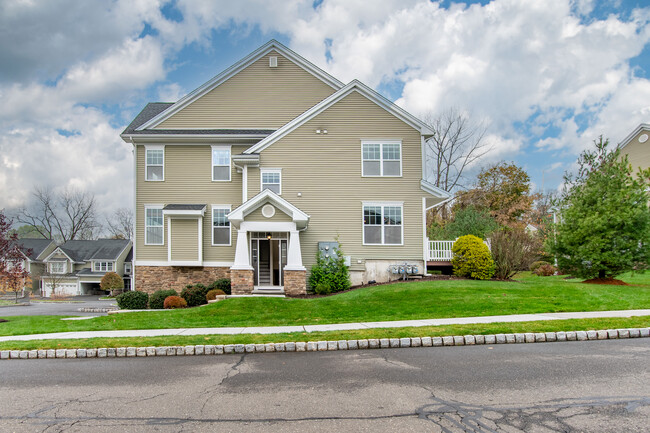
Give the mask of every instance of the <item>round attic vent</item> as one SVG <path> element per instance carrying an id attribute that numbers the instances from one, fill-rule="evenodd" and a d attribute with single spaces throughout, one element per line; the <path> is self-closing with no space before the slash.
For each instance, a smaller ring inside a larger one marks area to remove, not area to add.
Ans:
<path id="1" fill-rule="evenodd" d="M 648 139 L 648 135 L 646 134 L 641 134 L 643 135 L 639 136 L 638 141 L 641 143 L 645 143 Z"/>
<path id="2" fill-rule="evenodd" d="M 270 205 L 271 204 L 267 204 L 262 207 L 262 215 L 267 218 L 270 218 L 274 216 L 275 214 L 275 210 L 274 206 Z"/>

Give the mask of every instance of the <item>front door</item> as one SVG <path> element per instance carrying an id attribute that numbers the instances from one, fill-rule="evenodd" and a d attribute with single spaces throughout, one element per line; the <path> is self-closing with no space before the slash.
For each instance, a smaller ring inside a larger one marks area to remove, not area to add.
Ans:
<path id="1" fill-rule="evenodd" d="M 283 268 L 286 264 L 287 252 L 287 239 L 253 238 L 251 240 L 251 260 L 254 271 L 254 286 L 283 286 Z"/>

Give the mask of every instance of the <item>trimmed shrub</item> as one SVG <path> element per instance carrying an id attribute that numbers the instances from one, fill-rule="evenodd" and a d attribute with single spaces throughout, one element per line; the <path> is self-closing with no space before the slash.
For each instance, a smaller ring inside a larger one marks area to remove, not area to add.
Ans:
<path id="1" fill-rule="evenodd" d="M 167 297 L 172 296 L 178 296 L 177 290 L 169 289 L 166 290 L 162 289 L 156 291 L 150 295 L 149 300 L 149 309 L 164 309 L 164 302 Z"/>
<path id="2" fill-rule="evenodd" d="M 149 297 L 147 293 L 140 291 L 129 291 L 121 294 L 116 297 L 117 304 L 120 309 L 127 310 L 146 309 L 149 299 Z"/>
<path id="3" fill-rule="evenodd" d="M 530 271 L 534 273 L 540 266 L 545 265 L 550 265 L 552 264 L 546 261 L 540 260 L 541 261 L 536 261 L 531 264 L 529 268 Z"/>
<path id="4" fill-rule="evenodd" d="M 343 291 L 349 289 L 351 285 L 348 268 L 345 264 L 345 259 L 340 248 L 333 248 L 331 257 L 326 258 L 322 251 L 318 252 L 316 264 L 312 266 L 309 278 L 309 284 L 313 291 L 319 294 L 323 294 Z M 317 286 L 323 286 L 319 289 L 321 293 L 316 292 Z"/>
<path id="5" fill-rule="evenodd" d="M 227 278 L 224 278 L 216 280 L 208 286 L 208 289 L 212 290 L 213 289 L 218 289 L 223 291 L 225 295 L 230 295 L 231 293 L 231 280 Z"/>
<path id="6" fill-rule="evenodd" d="M 206 298 L 208 301 L 216 299 L 216 295 L 217 296 L 225 295 L 225 292 L 222 290 L 218 289 L 212 289 L 207 292 Z"/>
<path id="7" fill-rule="evenodd" d="M 122 293 L 124 286 L 124 282 L 121 276 L 114 272 L 108 272 L 101 278 L 100 285 L 100 289 L 106 291 L 110 291 L 111 295 L 115 296 Z"/>
<path id="8" fill-rule="evenodd" d="M 178 296 L 177 296 L 171 295 L 173 296 L 168 296 L 164 301 L 164 309 L 168 309 L 187 308 L 187 304 L 186 300 Z"/>
<path id="9" fill-rule="evenodd" d="M 454 244 L 452 248 L 453 256 L 452 261 L 453 271 L 455 275 L 461 276 L 474 279 L 486 280 L 491 278 L 495 272 L 495 264 L 487 247 L 480 238 L 472 235 L 467 235 L 459 238 Z"/>
<path id="10" fill-rule="evenodd" d="M 204 285 L 199 283 L 193 286 L 187 287 L 183 289 L 180 296 L 187 302 L 187 307 L 192 307 L 207 304 L 207 300 L 206 296 L 209 289 Z"/>
<path id="11" fill-rule="evenodd" d="M 539 276 L 550 276 L 555 274 L 556 270 L 556 269 L 553 265 L 546 263 L 545 263 L 536 268 L 535 272 L 533 273 Z"/>
<path id="12" fill-rule="evenodd" d="M 313 289 L 315 294 L 322 295 L 328 294 L 331 293 L 331 286 L 326 282 L 321 282 L 315 285 Z"/>

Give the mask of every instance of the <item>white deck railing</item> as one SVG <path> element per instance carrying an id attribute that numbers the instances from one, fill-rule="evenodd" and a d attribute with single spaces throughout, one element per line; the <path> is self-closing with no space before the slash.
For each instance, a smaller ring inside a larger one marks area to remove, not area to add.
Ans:
<path id="1" fill-rule="evenodd" d="M 452 248 L 455 241 L 443 240 L 433 240 L 435 241 L 428 240 L 428 261 L 451 261 L 453 255 L 452 252 Z M 483 242 L 488 246 L 489 250 L 491 247 L 489 239 Z"/>

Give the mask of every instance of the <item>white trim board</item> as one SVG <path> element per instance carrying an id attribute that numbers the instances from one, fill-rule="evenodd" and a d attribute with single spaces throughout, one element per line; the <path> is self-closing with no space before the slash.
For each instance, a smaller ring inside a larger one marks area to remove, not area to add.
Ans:
<path id="1" fill-rule="evenodd" d="M 271 40 L 241 60 L 182 98 L 165 110 L 140 126 L 135 130 L 141 130 L 154 128 L 167 119 L 206 94 L 238 73 L 272 51 L 276 51 L 283 56 L 331 87 L 338 90 L 343 87 L 343 83 L 316 66 L 288 48 L 275 40 Z"/>

